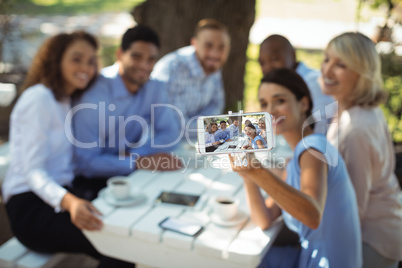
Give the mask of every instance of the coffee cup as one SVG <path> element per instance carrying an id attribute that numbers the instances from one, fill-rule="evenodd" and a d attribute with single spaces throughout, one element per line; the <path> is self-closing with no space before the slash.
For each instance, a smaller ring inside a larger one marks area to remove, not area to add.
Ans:
<path id="1" fill-rule="evenodd" d="M 213 204 L 213 213 L 217 216 L 223 220 L 230 220 L 234 218 L 237 214 L 238 210 L 239 201 L 237 198 L 226 196 L 219 196 L 214 199 Z"/>
<path id="2" fill-rule="evenodd" d="M 107 187 L 109 188 L 111 193 L 113 197 L 119 200 L 123 200 L 129 198 L 130 194 L 131 187 L 130 186 L 130 181 L 126 178 L 128 177 L 121 176 L 117 176 L 109 179 L 108 179 L 107 183 Z"/>

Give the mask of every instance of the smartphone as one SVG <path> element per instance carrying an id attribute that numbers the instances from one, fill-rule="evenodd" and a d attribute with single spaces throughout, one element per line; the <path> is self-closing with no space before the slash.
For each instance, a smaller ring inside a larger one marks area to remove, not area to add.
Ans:
<path id="1" fill-rule="evenodd" d="M 187 194 L 175 192 L 162 191 L 160 194 L 156 199 L 155 202 L 158 203 L 164 203 L 180 205 L 192 207 L 196 206 L 197 203 L 201 196 L 197 195 Z"/>
<path id="2" fill-rule="evenodd" d="M 231 114 L 207 116 L 202 116 L 197 119 L 197 130 L 198 142 L 197 149 L 200 154 L 222 154 L 246 152 L 267 151 L 272 150 L 274 146 L 274 136 L 272 124 L 272 116 L 266 112 L 259 112 L 257 113 L 247 113 Z"/>
<path id="3" fill-rule="evenodd" d="M 159 225 L 162 229 L 167 230 L 173 231 L 179 233 L 190 236 L 195 236 L 201 233 L 204 229 L 202 225 L 191 223 L 181 219 L 171 217 L 167 217 L 159 223 Z"/>

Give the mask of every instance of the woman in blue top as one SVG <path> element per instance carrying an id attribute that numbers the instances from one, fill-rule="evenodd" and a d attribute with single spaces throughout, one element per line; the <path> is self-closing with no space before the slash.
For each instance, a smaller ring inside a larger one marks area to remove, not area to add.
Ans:
<path id="1" fill-rule="evenodd" d="M 249 144 L 244 146 L 243 145 L 243 149 L 260 149 L 267 148 L 267 145 L 264 139 L 259 135 L 257 135 L 257 132 L 255 126 L 251 124 L 247 124 L 245 128 L 245 134 L 248 136 L 249 140 Z"/>
<path id="2" fill-rule="evenodd" d="M 278 134 L 282 134 L 294 151 L 294 155 L 287 166 L 287 170 L 282 179 L 269 170 L 264 168 L 261 163 L 250 154 L 247 167 L 231 167 L 243 177 L 250 211 L 253 222 L 263 229 L 267 229 L 282 214 L 286 225 L 300 236 L 301 249 L 290 251 L 286 248 L 271 248 L 260 266 L 265 267 L 362 267 L 361 235 L 355 194 L 343 161 L 336 149 L 327 142 L 325 136 L 313 133 L 313 128 L 307 119 L 311 116 L 312 103 L 309 91 L 303 79 L 293 71 L 285 69 L 277 69 L 266 75 L 262 80 L 259 90 L 259 99 L 262 110 L 268 112 L 277 118 L 281 117 L 286 119 L 276 122 L 276 130 Z M 265 201 L 260 192 L 261 187 L 270 197 Z"/>

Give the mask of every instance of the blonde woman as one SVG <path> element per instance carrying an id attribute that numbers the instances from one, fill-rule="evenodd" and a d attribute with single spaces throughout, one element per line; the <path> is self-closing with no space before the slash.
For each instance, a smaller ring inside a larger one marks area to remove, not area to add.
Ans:
<path id="1" fill-rule="evenodd" d="M 381 61 L 374 44 L 369 38 L 359 33 L 344 33 L 330 41 L 325 51 L 325 58 L 322 64 L 322 89 L 324 93 L 333 96 L 338 102 L 339 109 L 337 118 L 335 118 L 328 131 L 327 136 L 331 143 L 338 148 L 346 163 L 356 193 L 359 210 L 359 214 L 362 231 L 363 249 L 363 267 L 397 267 L 398 260 L 402 260 L 402 205 L 397 201 L 400 190 L 394 171 L 395 165 L 394 149 L 386 121 L 381 110 L 378 106 L 385 100 L 386 95 L 383 90 L 381 71 Z"/>
<path id="2" fill-rule="evenodd" d="M 265 118 L 263 117 L 259 119 L 258 125 L 261 130 L 262 131 L 258 134 L 265 140 L 265 142 L 267 141 L 266 132 Z"/>

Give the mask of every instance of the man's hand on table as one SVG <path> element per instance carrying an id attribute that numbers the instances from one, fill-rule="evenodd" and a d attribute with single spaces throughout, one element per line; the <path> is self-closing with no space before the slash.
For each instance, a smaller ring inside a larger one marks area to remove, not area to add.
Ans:
<path id="1" fill-rule="evenodd" d="M 63 198 L 61 203 L 61 207 L 68 211 L 69 211 L 72 223 L 78 228 L 82 230 L 88 230 L 92 231 L 101 229 L 103 224 L 101 220 L 97 217 L 102 215 L 89 201 L 79 198 L 74 195 L 68 192 Z"/>
<path id="2" fill-rule="evenodd" d="M 166 153 L 159 153 L 152 155 L 139 157 L 136 162 L 137 164 L 137 169 L 140 169 L 156 171 L 171 171 L 178 170 L 184 167 L 183 162 L 178 158 Z"/>

